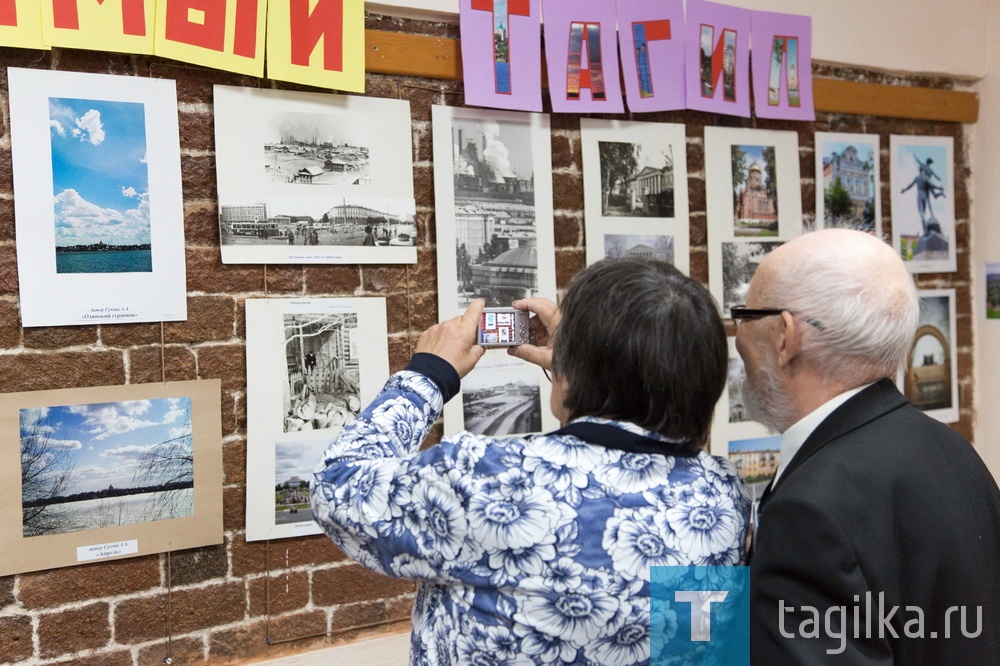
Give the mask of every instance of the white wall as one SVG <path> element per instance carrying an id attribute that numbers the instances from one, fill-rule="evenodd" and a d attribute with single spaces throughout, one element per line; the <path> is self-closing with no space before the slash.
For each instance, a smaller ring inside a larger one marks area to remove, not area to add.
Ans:
<path id="1" fill-rule="evenodd" d="M 825 0 L 806 2 L 799 0 L 721 0 L 722 4 L 753 9 L 813 16 L 813 56 L 815 60 L 876 69 L 914 73 L 935 73 L 959 77 L 980 78 L 987 73 L 988 61 L 983 56 L 989 9 L 997 0 L 961 0 L 960 4 L 935 0 Z M 458 22 L 458 0 L 381 0 L 366 3 L 367 11 L 400 16 Z"/>

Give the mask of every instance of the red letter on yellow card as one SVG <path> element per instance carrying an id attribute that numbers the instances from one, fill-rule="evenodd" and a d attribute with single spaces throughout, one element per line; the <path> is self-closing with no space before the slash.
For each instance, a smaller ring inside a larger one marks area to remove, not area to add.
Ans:
<path id="1" fill-rule="evenodd" d="M 153 53 L 153 23 L 156 0 L 41 0 L 42 31 L 47 44 L 55 46 L 128 53 L 149 54 Z"/>
<path id="2" fill-rule="evenodd" d="M 155 54 L 192 63 L 254 76 L 263 76 L 263 36 L 266 14 L 266 0 L 158 0 L 157 11 Z"/>
<path id="3" fill-rule="evenodd" d="M 49 49 L 43 38 L 41 18 L 37 2 L 33 0 L 0 0 L 0 45 L 14 47 L 41 49 Z"/>
<path id="4" fill-rule="evenodd" d="M 327 88 L 358 92 L 364 92 L 364 0 L 270 0 L 268 12 L 267 51 L 267 74 L 270 78 Z"/>

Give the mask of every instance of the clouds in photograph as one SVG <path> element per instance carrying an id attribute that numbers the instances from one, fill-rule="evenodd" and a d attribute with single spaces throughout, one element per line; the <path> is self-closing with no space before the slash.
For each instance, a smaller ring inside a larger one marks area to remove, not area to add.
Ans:
<path id="1" fill-rule="evenodd" d="M 75 484 L 72 492 L 97 491 L 112 485 L 119 487 L 131 487 L 141 457 L 167 442 L 188 436 L 186 443 L 182 438 L 179 445 L 191 449 L 191 402 L 189 397 L 55 406 L 20 410 L 20 429 L 22 441 L 28 438 L 42 441 L 45 448 L 51 451 L 63 450 L 71 453 L 75 470 Z"/>
<path id="2" fill-rule="evenodd" d="M 314 468 L 319 461 L 329 440 L 323 440 L 279 442 L 275 445 L 275 484 L 283 483 L 294 477 L 298 477 L 304 481 L 308 481 Z"/>
<path id="3" fill-rule="evenodd" d="M 144 244 L 150 242 L 150 221 L 146 143 L 145 111 L 142 103 L 60 98 L 49 98 L 49 116 L 56 240 L 57 247 L 104 242 L 108 244 Z"/>

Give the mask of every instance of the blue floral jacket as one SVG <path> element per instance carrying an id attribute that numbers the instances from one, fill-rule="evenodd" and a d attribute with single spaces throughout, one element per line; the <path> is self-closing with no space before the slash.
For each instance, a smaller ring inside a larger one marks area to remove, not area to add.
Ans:
<path id="1" fill-rule="evenodd" d="M 392 376 L 374 402 L 346 427 L 325 452 L 312 481 L 312 514 L 332 540 L 355 560 L 376 572 L 421 582 L 413 611 L 411 664 L 453 664 L 591 664 L 608 665 L 649 664 L 651 656 L 649 578 L 650 565 L 743 564 L 749 505 L 745 484 L 729 461 L 703 453 L 690 457 L 625 453 L 562 433 L 498 439 L 463 432 L 421 452 L 419 446 L 444 405 L 440 388 L 423 374 L 405 370 Z M 658 436 L 626 423 L 588 419 L 653 438 Z"/>

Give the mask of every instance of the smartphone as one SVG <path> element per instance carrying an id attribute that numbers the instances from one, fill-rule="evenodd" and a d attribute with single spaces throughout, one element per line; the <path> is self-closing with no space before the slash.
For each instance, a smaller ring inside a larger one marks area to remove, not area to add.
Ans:
<path id="1" fill-rule="evenodd" d="M 477 341 L 480 346 L 487 347 L 512 347 L 530 342 L 529 312 L 509 307 L 488 307 L 483 310 L 479 323 Z"/>

